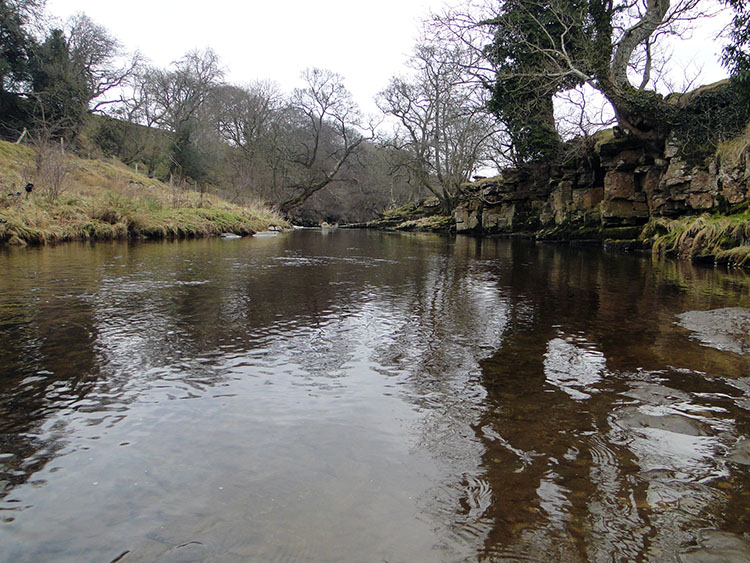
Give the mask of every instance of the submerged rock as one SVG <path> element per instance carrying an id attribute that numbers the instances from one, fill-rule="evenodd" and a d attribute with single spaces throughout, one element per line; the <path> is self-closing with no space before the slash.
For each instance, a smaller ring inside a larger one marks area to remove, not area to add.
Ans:
<path id="1" fill-rule="evenodd" d="M 219 236 L 224 239 L 237 239 L 241 238 L 240 236 L 233 233 L 223 233 Z"/>
<path id="2" fill-rule="evenodd" d="M 713 434 L 709 426 L 701 421 L 675 413 L 653 414 L 643 412 L 637 408 L 631 407 L 622 409 L 621 417 L 615 423 L 622 428 L 633 430 L 652 429 L 661 430 L 693 437 L 710 436 Z"/>
<path id="3" fill-rule="evenodd" d="M 680 554 L 679 561 L 683 563 L 719 563 L 750 562 L 750 540 L 741 536 L 716 530 L 701 530 L 698 535 L 698 545 Z"/>
<path id="4" fill-rule="evenodd" d="M 750 439 L 746 438 L 742 438 L 732 449 L 730 455 L 728 456 L 728 460 L 734 463 L 750 466 Z"/>
<path id="5" fill-rule="evenodd" d="M 691 311 L 678 315 L 679 320 L 678 324 L 688 330 L 706 346 L 743 355 L 750 355 L 750 309 L 742 308 L 725 308 L 708 311 Z"/>

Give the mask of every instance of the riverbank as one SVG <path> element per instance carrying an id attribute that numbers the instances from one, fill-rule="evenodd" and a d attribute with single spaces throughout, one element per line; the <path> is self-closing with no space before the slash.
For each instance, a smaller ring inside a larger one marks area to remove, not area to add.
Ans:
<path id="1" fill-rule="evenodd" d="M 750 269 L 750 205 L 736 209 L 736 213 L 689 216 L 675 219 L 655 218 L 644 225 L 609 227 L 568 223 L 552 227 L 490 234 L 489 236 L 519 236 L 534 239 L 539 242 L 604 245 L 607 249 L 651 253 L 657 257 L 669 257 Z M 411 204 L 387 211 L 381 218 L 355 227 L 395 231 L 420 231 L 450 233 L 456 233 L 456 221 L 454 217 L 442 214 L 432 201 L 428 200 L 419 205 Z"/>
<path id="2" fill-rule="evenodd" d="M 706 262 L 750 269 L 750 210 L 745 212 L 729 215 L 710 215 L 706 214 L 696 217 L 686 217 L 672 220 L 660 219 L 652 220 L 643 230 L 640 239 L 655 255 L 688 259 L 698 262 Z"/>
<path id="3" fill-rule="evenodd" d="M 657 255 L 739 267 L 750 267 L 750 129 L 749 125 L 742 134 L 713 146 L 707 145 L 699 156 L 686 150 L 686 141 L 672 136 L 663 143 L 651 142 L 605 130 L 587 138 L 571 141 L 560 155 L 554 159 L 502 170 L 499 175 L 462 185 L 458 203 L 450 216 L 443 214 L 436 198 L 390 211 L 364 226 L 397 230 L 424 230 L 492 236 L 526 236 L 542 242 L 568 242 L 602 244 L 611 249 L 651 252 Z"/>
<path id="4" fill-rule="evenodd" d="M 288 223 L 275 212 L 261 205 L 245 207 L 234 205 L 214 195 L 169 185 L 140 173 L 115 160 L 88 160 L 68 154 L 41 155 L 33 148 L 0 141 L 0 245 L 45 244 L 78 240 L 106 240 L 136 238 L 156 239 L 205 237 L 229 233 L 248 235 L 274 227 L 289 227 Z M 35 185 L 28 195 L 24 188 L 29 181 Z"/>

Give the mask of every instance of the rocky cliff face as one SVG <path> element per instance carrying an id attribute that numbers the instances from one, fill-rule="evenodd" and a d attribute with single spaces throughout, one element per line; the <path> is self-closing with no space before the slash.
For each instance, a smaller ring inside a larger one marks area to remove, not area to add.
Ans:
<path id="1" fill-rule="evenodd" d="M 725 211 L 732 206 L 750 201 L 750 137 L 746 135 L 722 145 L 714 156 L 700 164 L 691 164 L 678 155 L 678 147 L 669 143 L 664 147 L 651 147 L 631 137 L 618 138 L 610 131 L 603 133 L 593 147 L 564 166 L 539 166 L 524 170 L 506 169 L 500 176 L 465 185 L 467 197 L 454 213 L 457 232 L 481 234 L 546 231 L 550 233 L 576 230 L 593 238 L 606 237 L 607 230 L 644 225 L 651 218 L 664 217 L 669 218 L 706 212 Z"/>

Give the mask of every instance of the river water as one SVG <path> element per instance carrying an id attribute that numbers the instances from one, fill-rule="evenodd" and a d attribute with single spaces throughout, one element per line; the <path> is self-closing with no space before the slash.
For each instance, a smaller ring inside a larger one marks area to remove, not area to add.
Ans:
<path id="1" fill-rule="evenodd" d="M 717 342 L 679 324 L 681 313 L 750 306 L 750 276 L 586 248 L 541 245 L 520 241 L 336 230 L 328 233 L 306 231 L 237 240 L 212 239 L 182 242 L 87 244 L 0 251 L 0 561 L 520 561 L 747 561 L 750 516 L 750 372 L 750 357 L 724 339 Z"/>

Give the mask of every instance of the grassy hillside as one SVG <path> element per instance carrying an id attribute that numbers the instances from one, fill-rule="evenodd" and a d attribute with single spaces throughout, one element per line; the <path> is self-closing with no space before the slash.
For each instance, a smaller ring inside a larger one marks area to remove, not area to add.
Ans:
<path id="1" fill-rule="evenodd" d="M 208 193 L 204 194 L 173 187 L 139 173 L 115 160 L 88 160 L 46 149 L 42 155 L 30 147 L 0 141 L 0 244 L 42 244 L 72 240 L 99 240 L 135 238 L 199 237 L 224 233 L 249 234 L 276 226 L 288 226 L 278 214 L 262 206 L 238 207 Z M 28 181 L 35 185 L 28 198 L 24 188 Z"/>

